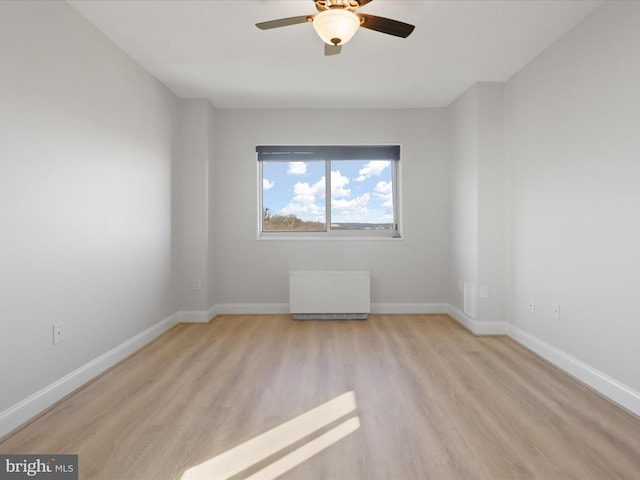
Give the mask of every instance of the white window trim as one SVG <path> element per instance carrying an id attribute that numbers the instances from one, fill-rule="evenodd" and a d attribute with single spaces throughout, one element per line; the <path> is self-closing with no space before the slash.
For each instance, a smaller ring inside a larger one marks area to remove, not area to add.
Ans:
<path id="1" fill-rule="evenodd" d="M 258 240 L 286 240 L 321 241 L 350 240 L 365 241 L 369 240 L 384 241 L 399 241 L 404 240 L 402 215 L 401 186 L 401 172 L 402 168 L 400 160 L 392 160 L 391 165 L 393 170 L 392 175 L 393 183 L 394 217 L 396 229 L 392 231 L 386 230 L 331 230 L 329 226 L 326 231 L 318 232 L 280 231 L 262 232 L 263 203 L 263 161 L 257 161 L 257 179 L 256 183 L 258 188 L 257 195 L 258 200 L 256 233 Z M 326 217 L 329 224 L 331 216 L 331 204 L 330 200 L 326 202 Z M 326 162 L 326 178 L 330 178 L 330 162 Z M 391 144 L 370 145 L 373 146 L 386 146 Z M 393 145 L 401 145 L 397 143 Z"/>

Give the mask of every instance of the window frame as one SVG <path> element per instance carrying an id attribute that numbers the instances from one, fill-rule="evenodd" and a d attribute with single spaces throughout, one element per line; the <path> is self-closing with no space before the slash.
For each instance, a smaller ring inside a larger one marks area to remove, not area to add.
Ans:
<path id="1" fill-rule="evenodd" d="M 401 191 L 401 148 L 400 144 L 366 145 L 256 145 L 258 198 L 257 221 L 257 238 L 271 240 L 338 240 L 398 240 L 403 238 L 400 203 Z M 323 161 L 325 165 L 325 231 L 262 231 L 264 210 L 263 199 L 263 166 L 265 162 L 293 162 L 296 161 Z M 331 160 L 346 161 L 369 160 L 391 160 L 392 195 L 393 203 L 393 224 L 395 228 L 382 230 L 360 229 L 351 229 L 343 230 L 331 229 Z M 346 150 L 360 158 L 347 158 L 343 156 Z M 377 151 L 377 155 L 365 156 L 368 150 L 372 152 Z M 389 153 L 390 158 L 385 157 L 385 152 Z M 335 156 L 337 152 L 342 152 L 339 157 Z M 312 150 L 315 152 L 309 154 L 305 152 Z"/>

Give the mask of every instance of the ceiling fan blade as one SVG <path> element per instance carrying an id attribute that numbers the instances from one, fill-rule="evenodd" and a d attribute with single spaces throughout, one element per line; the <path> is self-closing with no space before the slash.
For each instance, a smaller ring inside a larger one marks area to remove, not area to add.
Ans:
<path id="1" fill-rule="evenodd" d="M 371 2 L 373 0 L 359 0 L 358 3 L 359 3 L 359 7 L 357 8 L 360 8 L 367 4 Z"/>
<path id="2" fill-rule="evenodd" d="M 260 29 L 264 30 L 282 27 L 296 24 L 305 23 L 312 20 L 313 15 L 304 15 L 302 16 L 291 17 L 257 23 L 256 26 Z"/>
<path id="3" fill-rule="evenodd" d="M 356 13 L 362 19 L 361 27 L 404 38 L 408 37 L 414 30 L 415 26 L 406 23 L 391 19 L 367 14 Z"/>
<path id="4" fill-rule="evenodd" d="M 326 43 L 324 43 L 324 54 L 325 56 L 329 56 L 336 55 L 341 53 L 341 45 L 330 45 Z"/>

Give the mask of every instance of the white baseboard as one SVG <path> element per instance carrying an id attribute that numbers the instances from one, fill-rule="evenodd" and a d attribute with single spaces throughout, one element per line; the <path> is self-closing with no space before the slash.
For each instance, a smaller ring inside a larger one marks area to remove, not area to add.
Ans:
<path id="1" fill-rule="evenodd" d="M 210 309 L 217 314 L 289 314 L 289 303 L 253 303 L 249 304 L 233 303 L 228 303 L 226 304 L 219 304 Z"/>
<path id="2" fill-rule="evenodd" d="M 507 324 L 507 335 L 519 343 L 531 350 L 609 399 L 640 417 L 640 393 L 551 345 L 511 324 Z"/>
<path id="3" fill-rule="evenodd" d="M 604 396 L 633 413 L 640 416 L 640 393 L 566 353 L 511 324 L 506 322 L 480 322 L 471 318 L 459 309 L 452 305 L 448 305 L 448 314 L 476 335 L 488 335 L 505 334 L 516 341 Z"/>
<path id="4" fill-rule="evenodd" d="M 438 314 L 447 313 L 447 303 L 375 303 L 371 305 L 371 313 L 386 314 Z"/>
<path id="5" fill-rule="evenodd" d="M 177 314 L 173 314 L 93 360 L 31 395 L 13 406 L 0 413 L 0 438 L 17 428 L 77 389 L 144 346 L 157 337 L 178 323 L 179 319 Z"/>
<path id="6" fill-rule="evenodd" d="M 447 313 L 453 318 L 469 330 L 476 335 L 505 335 L 507 332 L 506 323 L 497 321 L 490 322 L 478 321 L 466 315 L 463 311 L 448 303 L 447 308 Z"/>
<path id="7" fill-rule="evenodd" d="M 447 313 L 447 303 L 375 303 L 371 305 L 371 313 L 390 314 L 428 314 Z M 289 314 L 289 303 L 257 304 L 239 304 L 220 304 L 213 307 L 208 311 L 214 316 L 217 314 Z"/>
<path id="8" fill-rule="evenodd" d="M 213 307 L 208 310 L 196 311 L 180 311 L 176 313 L 179 323 L 208 323 L 216 314 L 216 309 L 217 308 Z"/>

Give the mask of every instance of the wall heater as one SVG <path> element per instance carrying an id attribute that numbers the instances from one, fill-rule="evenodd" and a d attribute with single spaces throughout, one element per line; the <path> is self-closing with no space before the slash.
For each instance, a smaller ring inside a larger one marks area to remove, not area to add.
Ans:
<path id="1" fill-rule="evenodd" d="M 370 310 L 370 271 L 290 271 L 289 278 L 289 307 L 293 318 L 298 320 L 311 319 L 366 319 Z"/>

